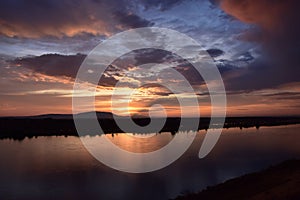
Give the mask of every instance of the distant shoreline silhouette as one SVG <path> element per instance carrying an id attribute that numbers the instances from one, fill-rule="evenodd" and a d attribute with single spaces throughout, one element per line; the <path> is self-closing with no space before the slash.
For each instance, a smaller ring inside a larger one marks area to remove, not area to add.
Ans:
<path id="1" fill-rule="evenodd" d="M 73 119 L 72 114 L 67 115 L 55 114 L 48 115 L 44 115 L 23 117 L 0 117 L 0 139 L 4 139 L 9 138 L 18 140 L 22 140 L 26 137 L 30 138 L 40 136 L 78 136 Z M 234 128 L 232 127 L 245 128 L 256 127 L 257 129 L 262 126 L 272 126 L 296 124 L 300 124 L 300 117 L 227 117 L 225 121 L 224 126 L 220 127 L 220 125 L 212 125 L 212 128 Z M 117 125 L 113 118 L 113 114 L 104 112 L 97 112 L 98 121 L 104 133 L 124 133 Z M 171 132 L 171 134 L 176 134 L 179 129 L 181 119 L 176 117 L 166 118 L 166 123 L 160 132 Z M 145 126 L 150 123 L 151 120 L 163 120 L 160 118 L 147 118 L 137 117 L 139 118 L 132 118 L 135 123 L 141 126 Z M 198 126 L 198 130 L 209 129 L 210 118 L 206 117 L 201 118 Z M 80 120 L 89 120 L 90 113 L 80 113 Z M 99 133 L 94 133 L 92 129 L 87 135 L 98 135 Z M 120 120 L 129 120 L 129 118 L 124 117 L 120 117 Z M 191 131 L 182 127 L 181 130 Z M 133 129 L 132 132 L 136 132 Z"/>

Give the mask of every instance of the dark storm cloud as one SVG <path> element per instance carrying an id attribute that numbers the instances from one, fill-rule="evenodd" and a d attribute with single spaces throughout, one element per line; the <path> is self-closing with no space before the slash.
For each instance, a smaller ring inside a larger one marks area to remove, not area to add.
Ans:
<path id="1" fill-rule="evenodd" d="M 30 38 L 38 38 L 48 36 L 60 37 L 67 36 L 71 37 L 79 34 L 86 33 L 94 35 L 109 35 L 124 28 L 129 28 L 145 26 L 149 25 L 150 22 L 134 14 L 130 10 L 132 4 L 130 1 L 120 0 L 103 0 L 99 1 L 89 0 L 84 1 L 60 0 L 45 0 L 41 1 L 37 0 L 30 0 L 26 1 L 18 0 L 11 1 L 7 0 L 1 2 L 0 11 L 0 34 L 11 37 L 16 36 Z"/>
<path id="2" fill-rule="evenodd" d="M 176 61 L 180 59 L 181 58 L 172 53 L 164 50 L 159 49 L 145 48 L 147 49 L 142 49 L 136 50 L 131 53 L 127 54 L 130 56 L 130 55 L 134 57 L 135 62 L 134 64 L 136 65 L 140 65 L 150 63 L 155 63 L 172 62 Z"/>
<path id="3" fill-rule="evenodd" d="M 73 78 L 75 78 L 78 70 L 81 64 L 86 56 L 81 54 L 73 55 L 69 55 L 49 54 L 45 54 L 45 55 L 34 57 L 30 57 L 20 58 L 13 61 L 12 60 L 12 64 L 14 64 L 18 66 L 27 68 L 39 73 L 52 76 L 67 76 Z"/>
<path id="4" fill-rule="evenodd" d="M 277 0 L 273 1 L 265 0 L 221 0 L 220 3 L 221 8 L 239 20 L 249 24 L 253 24 L 257 27 L 253 31 L 249 31 L 241 37 L 245 40 L 260 43 L 262 47 L 263 56 L 251 64 L 246 68 L 234 73 L 240 73 L 240 75 L 227 80 L 227 88 L 237 90 L 243 89 L 250 90 L 276 87 L 282 84 L 292 82 L 299 82 L 300 80 L 299 73 L 300 75 L 300 42 L 299 38 L 300 32 L 300 11 L 299 13 L 300 2 L 296 0 L 291 0 L 281 1 Z"/>
<path id="5" fill-rule="evenodd" d="M 225 53 L 223 52 L 225 51 L 223 51 L 219 49 L 208 49 L 207 51 L 210 56 L 214 58 L 215 57 L 217 57 Z"/>
<path id="6" fill-rule="evenodd" d="M 114 17 L 124 26 L 128 28 L 135 28 L 149 26 L 154 25 L 154 24 L 146 20 L 141 18 L 135 14 L 131 13 L 127 13 L 122 11 L 117 11 L 114 13 Z"/>
<path id="7" fill-rule="evenodd" d="M 49 54 L 45 54 L 45 55 L 29 57 L 20 58 L 13 60 L 7 61 L 12 65 L 32 70 L 33 72 L 40 73 L 45 75 L 57 77 L 58 76 L 63 76 L 75 79 L 79 68 L 86 56 L 82 54 L 70 55 Z M 118 69 L 115 69 L 112 65 L 108 67 L 105 73 L 106 76 L 102 76 L 99 82 L 99 85 L 106 86 L 112 86 L 116 84 L 117 80 L 113 77 L 109 76 L 109 72 L 118 73 Z M 92 71 L 90 72 L 87 71 L 87 73 L 93 73 Z"/>

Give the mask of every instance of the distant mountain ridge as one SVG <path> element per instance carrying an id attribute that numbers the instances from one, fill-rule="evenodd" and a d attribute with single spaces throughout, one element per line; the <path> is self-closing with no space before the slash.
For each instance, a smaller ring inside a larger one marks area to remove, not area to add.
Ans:
<path id="1" fill-rule="evenodd" d="M 41 115 L 29 116 L 25 116 L 7 117 L 0 117 L 3 118 L 22 119 L 73 119 L 73 114 L 43 114 Z M 97 117 L 103 119 L 111 119 L 114 117 L 121 117 L 110 112 L 101 112 L 97 111 L 96 114 Z M 90 112 L 86 112 L 75 114 L 77 118 L 87 119 L 92 118 L 95 112 L 91 111 Z"/>

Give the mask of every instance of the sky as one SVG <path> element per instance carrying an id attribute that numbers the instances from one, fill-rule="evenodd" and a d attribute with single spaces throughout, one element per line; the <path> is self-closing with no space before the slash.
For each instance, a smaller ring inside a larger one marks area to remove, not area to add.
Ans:
<path id="1" fill-rule="evenodd" d="M 171 1 L 155 0 L 88 0 L 84 1 L 74 0 L 2 0 L 0 6 L 0 116 L 22 116 L 52 113 L 72 113 L 72 96 L 74 80 L 81 64 L 89 53 L 100 43 L 120 32 L 140 27 L 157 27 L 173 29 L 189 36 L 195 40 L 208 52 L 222 75 L 227 95 L 227 116 L 259 116 L 300 115 L 300 79 L 299 75 L 300 47 L 300 23 L 299 0 L 175 0 Z M 184 62 L 169 52 L 148 49 L 129 53 L 116 60 L 107 69 L 98 84 L 95 107 L 99 111 L 111 111 L 111 94 L 116 83 L 125 77 L 127 82 L 121 91 L 130 89 L 141 75 L 139 65 L 154 61 L 169 64 L 176 60 L 177 64 L 174 68 L 186 77 L 194 89 L 198 97 L 201 115 L 209 116 L 211 107 L 209 94 L 201 76 L 196 75 L 192 66 Z M 179 105 L 174 95 L 166 88 L 159 85 L 159 75 L 153 83 L 140 87 L 131 99 L 129 112 L 120 105 L 113 111 L 120 115 L 147 115 L 149 107 L 154 104 L 162 104 L 170 117 L 180 115 Z M 173 77 L 168 77 L 164 68 L 146 69 L 148 74 L 161 74 L 167 82 L 180 83 Z M 124 98 L 121 94 L 118 99 L 121 103 Z M 185 99 L 190 97 L 186 94 L 181 94 Z M 161 108 L 157 108 L 158 116 Z"/>

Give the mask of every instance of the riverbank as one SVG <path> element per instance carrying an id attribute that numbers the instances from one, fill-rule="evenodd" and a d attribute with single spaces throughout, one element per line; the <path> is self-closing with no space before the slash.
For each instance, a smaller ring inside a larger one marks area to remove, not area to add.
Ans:
<path id="1" fill-rule="evenodd" d="M 177 200 L 216 199 L 230 200 L 237 199 L 249 199 L 280 200 L 284 199 L 295 200 L 300 199 L 300 160 L 289 160 L 268 168 L 262 171 L 245 175 L 237 178 L 232 179 L 218 185 L 210 187 L 198 193 L 188 194 L 184 196 L 180 196 L 175 199 Z"/>

